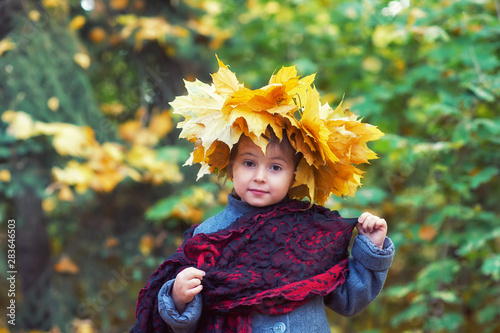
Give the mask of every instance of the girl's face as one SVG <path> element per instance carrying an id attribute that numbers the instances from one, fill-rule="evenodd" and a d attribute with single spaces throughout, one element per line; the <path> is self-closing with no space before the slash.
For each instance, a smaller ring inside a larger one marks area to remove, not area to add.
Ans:
<path id="1" fill-rule="evenodd" d="M 285 198 L 294 179 L 295 166 L 292 153 L 286 152 L 277 144 L 269 144 L 266 150 L 268 155 L 264 155 L 261 149 L 248 138 L 243 138 L 238 144 L 237 153 L 232 168 L 232 176 L 235 191 L 243 201 L 258 207 L 265 207 L 276 203 Z"/>

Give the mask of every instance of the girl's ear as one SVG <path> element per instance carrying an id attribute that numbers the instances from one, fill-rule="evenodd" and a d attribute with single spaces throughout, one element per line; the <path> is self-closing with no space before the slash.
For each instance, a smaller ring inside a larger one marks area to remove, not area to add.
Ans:
<path id="1" fill-rule="evenodd" d="M 230 160 L 230 161 L 226 167 L 226 178 L 230 180 L 232 180 L 233 176 L 233 167 L 234 163 L 233 160 Z"/>
<path id="2" fill-rule="evenodd" d="M 293 186 L 295 183 L 295 182 L 297 171 L 294 171 L 292 179 L 290 183 L 288 191 L 289 190 L 293 187 Z"/>
<path id="3" fill-rule="evenodd" d="M 230 152 L 230 154 L 229 161 L 226 167 L 226 178 L 230 180 L 234 179 L 233 178 L 233 170 L 234 162 L 236 158 L 238 149 L 238 143 L 234 145 Z"/>
<path id="4" fill-rule="evenodd" d="M 235 189 L 233 188 L 231 192 L 231 193 L 236 199 L 241 200 L 240 196 L 236 193 Z"/>

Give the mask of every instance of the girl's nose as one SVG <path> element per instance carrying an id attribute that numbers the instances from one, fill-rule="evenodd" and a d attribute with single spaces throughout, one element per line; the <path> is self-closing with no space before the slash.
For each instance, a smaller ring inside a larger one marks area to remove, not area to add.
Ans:
<path id="1" fill-rule="evenodd" d="M 254 180 L 258 182 L 265 182 L 265 168 L 259 167 L 256 171 L 254 176 Z"/>

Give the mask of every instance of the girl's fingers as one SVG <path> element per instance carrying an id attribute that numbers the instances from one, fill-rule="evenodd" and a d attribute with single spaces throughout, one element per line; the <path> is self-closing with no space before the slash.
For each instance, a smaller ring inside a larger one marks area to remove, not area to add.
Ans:
<path id="1" fill-rule="evenodd" d="M 204 277 L 205 273 L 205 272 L 199 269 L 192 267 L 194 268 L 190 268 L 190 273 L 191 271 L 192 277 L 193 277 L 201 279 Z"/>
<path id="2" fill-rule="evenodd" d="M 201 280 L 202 280 L 205 274 L 205 272 L 196 268 L 192 267 L 188 267 L 178 274 L 185 278 L 183 279 L 190 280 L 195 278 Z"/>
<path id="3" fill-rule="evenodd" d="M 182 271 L 177 275 L 176 280 L 174 284 L 174 289 L 177 290 L 177 294 L 181 297 L 184 302 L 188 302 L 197 294 L 201 291 L 203 287 L 201 281 L 205 273 L 204 271 L 197 269 L 193 267 L 188 267 Z"/>
<path id="4" fill-rule="evenodd" d="M 358 220 L 360 225 L 360 227 L 364 232 L 368 232 L 372 231 L 374 223 L 373 215 L 367 212 L 365 212 L 360 216 Z"/>
<path id="5" fill-rule="evenodd" d="M 358 219 L 360 227 L 364 232 L 372 232 L 377 229 L 384 226 L 386 224 L 385 220 L 367 212 L 365 212 Z"/>
<path id="6" fill-rule="evenodd" d="M 198 283 L 193 284 L 185 285 L 185 290 L 183 291 L 184 297 L 190 301 L 191 299 L 203 289 L 203 286 L 199 280 L 197 278 Z"/>
<path id="7" fill-rule="evenodd" d="M 385 219 L 381 218 L 379 218 L 378 221 L 377 221 L 375 226 L 377 227 L 375 228 L 381 228 L 388 225 L 387 224 L 387 223 Z"/>
<path id="8" fill-rule="evenodd" d="M 187 281 L 186 286 L 189 288 L 187 289 L 192 289 L 200 286 L 201 284 L 201 279 L 195 277 Z"/>
<path id="9" fill-rule="evenodd" d="M 363 212 L 365 213 L 362 213 L 358 219 L 359 222 L 362 223 L 363 223 L 368 216 L 373 215 L 367 212 Z"/>
<path id="10" fill-rule="evenodd" d="M 190 289 L 189 294 L 190 292 L 191 296 L 194 296 L 199 293 L 203 289 L 203 285 L 199 284 L 201 285 L 199 285 L 194 288 Z"/>

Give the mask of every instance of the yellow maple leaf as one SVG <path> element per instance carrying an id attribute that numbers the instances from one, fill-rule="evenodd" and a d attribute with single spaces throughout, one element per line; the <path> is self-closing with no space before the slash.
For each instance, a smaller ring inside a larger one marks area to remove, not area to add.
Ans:
<path id="1" fill-rule="evenodd" d="M 222 142 L 216 140 L 209 148 L 206 153 L 206 159 L 212 161 L 210 168 L 210 174 L 217 170 L 221 170 L 226 167 L 229 162 L 230 150 L 228 146 Z"/>
<path id="2" fill-rule="evenodd" d="M 176 98 L 171 104 L 174 109 L 174 113 L 180 114 L 185 116 L 186 120 L 177 125 L 182 128 L 180 137 L 193 141 L 199 139 L 203 142 L 203 146 L 208 149 L 216 139 L 225 143 L 231 148 L 233 144 L 231 136 L 230 125 L 227 118 L 220 112 L 223 105 L 223 98 L 215 92 L 215 87 L 211 85 L 207 85 L 199 81 L 191 82 L 185 81 L 189 95 Z"/>
<path id="3" fill-rule="evenodd" d="M 314 168 L 307 163 L 306 159 L 302 159 L 297 167 L 296 173 L 295 180 L 294 184 L 292 185 L 292 189 L 290 193 L 293 197 L 308 197 L 311 202 L 314 202 L 315 186 L 315 181 Z"/>
<path id="4" fill-rule="evenodd" d="M 279 70 L 277 74 L 271 76 L 269 84 L 279 84 L 284 86 L 285 90 L 289 97 L 297 100 L 293 103 L 298 106 L 302 106 L 306 99 L 306 94 L 313 82 L 315 77 L 315 73 L 304 78 L 300 79 L 300 76 L 297 76 L 297 72 L 295 66 L 287 67 L 284 66 Z M 287 100 L 286 103 L 290 103 L 290 100 Z"/>
<path id="5" fill-rule="evenodd" d="M 258 112 L 254 112 L 244 105 L 234 108 L 230 115 L 230 123 L 234 123 L 235 121 L 240 120 L 239 124 L 241 128 L 245 134 L 254 133 L 265 134 L 268 125 L 275 123 L 275 119 L 276 117 L 272 114 L 266 112 L 262 113 Z M 282 136 L 281 129 L 280 129 L 277 135 Z"/>
<path id="6" fill-rule="evenodd" d="M 308 136 L 315 139 L 315 151 L 319 152 L 322 160 L 330 160 L 335 162 L 340 159 L 333 153 L 329 144 L 328 145 L 329 137 L 331 133 L 327 127 L 325 122 L 319 117 L 319 93 L 314 89 L 310 89 L 306 101 L 305 107 L 300 122 Z"/>
<path id="7" fill-rule="evenodd" d="M 295 66 L 285 67 L 284 65 L 278 72 L 277 74 L 271 76 L 270 81 L 269 79 L 269 84 L 278 83 L 282 83 L 287 81 L 291 79 L 297 78 L 297 72 Z"/>
<path id="8" fill-rule="evenodd" d="M 212 74 L 213 82 L 215 86 L 217 93 L 224 98 L 228 97 L 242 88 L 244 87 L 237 79 L 235 74 L 229 70 L 227 66 L 222 63 L 217 56 L 219 67 L 218 72 Z"/>

